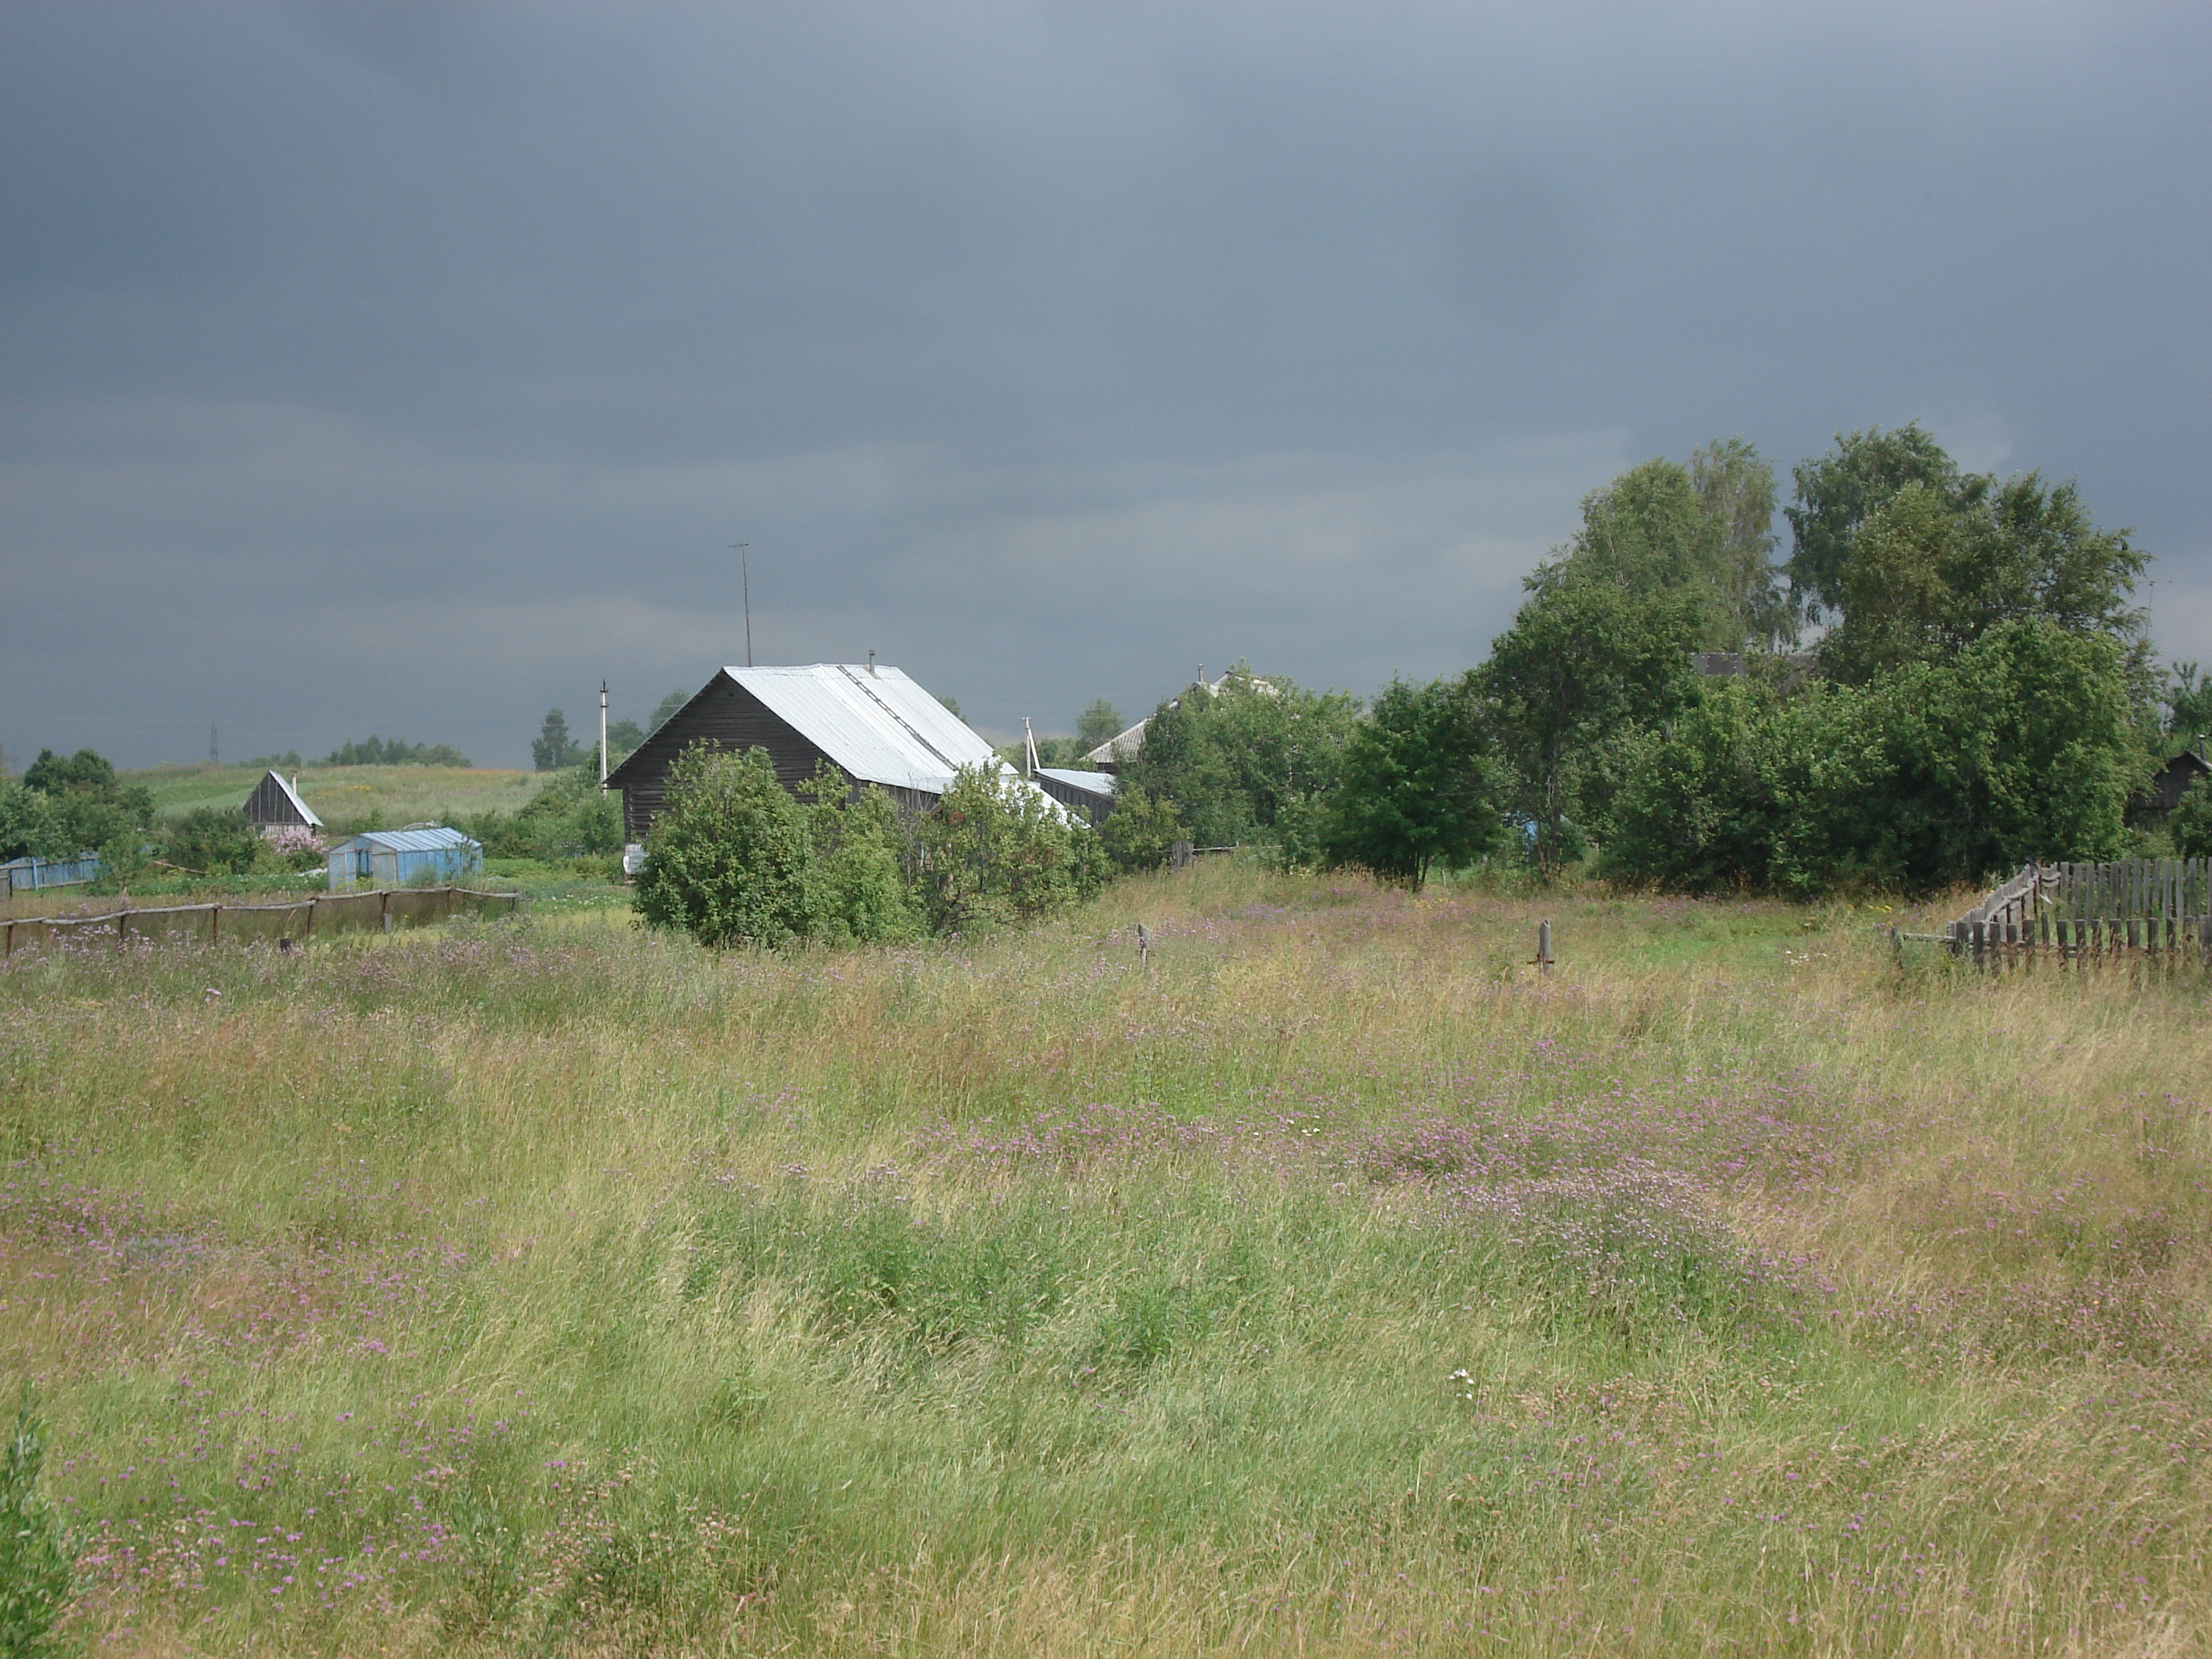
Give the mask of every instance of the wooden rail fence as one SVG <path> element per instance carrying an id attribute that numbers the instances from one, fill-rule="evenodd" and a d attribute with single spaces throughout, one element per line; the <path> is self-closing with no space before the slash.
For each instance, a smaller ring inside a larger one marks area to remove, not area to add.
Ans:
<path id="1" fill-rule="evenodd" d="M 446 921 L 456 914 L 514 915 L 524 902 L 521 895 L 447 887 L 388 890 L 320 896 L 270 905 L 214 903 L 145 908 L 125 908 L 88 915 L 21 918 L 0 921 L 0 960 L 20 951 L 65 943 L 112 940 L 118 947 L 132 939 L 204 942 L 274 942 L 283 948 L 342 933 L 386 932 Z"/>
<path id="2" fill-rule="evenodd" d="M 2212 860 L 2136 859 L 2100 863 L 2028 864 L 1938 936 L 1955 952 L 1988 963 L 2054 951 L 2061 960 L 2137 958 L 2212 961 Z"/>

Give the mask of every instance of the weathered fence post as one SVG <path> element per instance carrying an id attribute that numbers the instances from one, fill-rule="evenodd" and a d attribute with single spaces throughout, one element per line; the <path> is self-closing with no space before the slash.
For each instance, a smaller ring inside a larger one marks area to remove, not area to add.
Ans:
<path id="1" fill-rule="evenodd" d="M 1549 974 L 1553 962 L 1552 923 L 1547 920 L 1539 925 L 1536 962 L 1541 974 Z"/>

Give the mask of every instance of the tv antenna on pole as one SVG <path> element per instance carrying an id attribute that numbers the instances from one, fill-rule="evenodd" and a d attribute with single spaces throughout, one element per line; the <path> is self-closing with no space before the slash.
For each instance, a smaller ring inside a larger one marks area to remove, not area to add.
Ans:
<path id="1" fill-rule="evenodd" d="M 750 615 L 749 576 L 749 564 L 746 550 L 750 547 L 749 542 L 743 541 L 731 545 L 741 554 L 741 580 L 744 600 L 747 665 L 750 669 L 753 665 L 753 653 Z"/>

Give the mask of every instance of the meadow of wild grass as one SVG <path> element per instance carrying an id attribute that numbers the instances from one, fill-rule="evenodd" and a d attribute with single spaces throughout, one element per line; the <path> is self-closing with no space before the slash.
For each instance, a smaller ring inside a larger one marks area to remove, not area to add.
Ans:
<path id="1" fill-rule="evenodd" d="M 274 953 L 171 950 L 19 959 L 0 975 L 0 1221 L 7 1373 L 33 1377 L 49 1429 L 47 1486 L 80 1528 L 87 1580 L 78 1626 L 111 1653 L 2187 1653 L 2212 1629 L 2212 1358 L 2206 988 L 2197 975 L 1963 973 L 1891 955 L 1869 912 L 1579 895 L 1534 899 L 1211 866 L 1121 884 L 1085 912 L 1030 933 L 875 951 L 713 957 L 601 910 Z M 1561 967 L 1540 980 L 1526 962 L 1540 915 L 1557 922 Z"/>

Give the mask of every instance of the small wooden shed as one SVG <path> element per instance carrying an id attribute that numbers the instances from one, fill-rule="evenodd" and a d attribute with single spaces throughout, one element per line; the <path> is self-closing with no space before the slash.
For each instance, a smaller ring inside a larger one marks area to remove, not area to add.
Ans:
<path id="1" fill-rule="evenodd" d="M 2130 803 L 2127 816 L 2130 822 L 2158 822 L 2179 804 L 2184 793 L 2199 780 L 2212 775 L 2212 764 L 2195 750 L 2185 750 L 2168 759 L 2153 776 L 2148 791 Z"/>
<path id="2" fill-rule="evenodd" d="M 248 823 L 264 828 L 298 827 L 319 830 L 324 827 L 323 822 L 298 793 L 295 781 L 289 781 L 274 769 L 266 772 L 244 805 L 243 812 Z"/>

